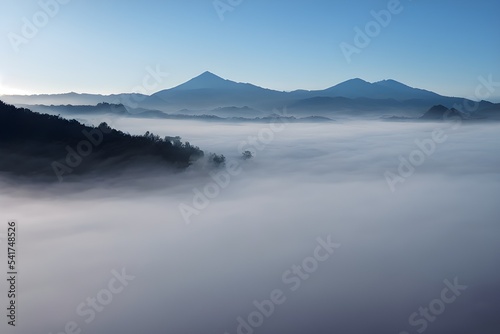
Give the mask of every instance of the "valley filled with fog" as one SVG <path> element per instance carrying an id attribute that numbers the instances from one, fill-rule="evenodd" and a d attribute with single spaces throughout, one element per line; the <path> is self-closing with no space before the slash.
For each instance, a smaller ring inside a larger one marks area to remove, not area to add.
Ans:
<path id="1" fill-rule="evenodd" d="M 500 304 L 498 259 L 500 178 L 500 124 L 429 122 L 339 121 L 324 123 L 243 123 L 97 117 L 79 120 L 96 125 L 103 121 L 123 132 L 140 135 L 148 131 L 161 136 L 178 136 L 205 151 L 226 156 L 226 165 L 214 170 L 197 161 L 184 172 L 172 173 L 159 167 L 117 172 L 113 178 L 94 176 L 83 184 L 68 182 L 48 184 L 29 184 L 0 178 L 0 197 L 5 209 L 0 213 L 2 222 L 13 218 L 19 223 L 19 327 L 6 333 L 115 333 L 141 333 L 146 327 L 149 333 L 317 333 L 441 333 L 493 333 Z M 251 151 L 252 159 L 242 159 L 242 151 Z M 0 235 L 0 247 L 6 248 L 6 235 Z"/>

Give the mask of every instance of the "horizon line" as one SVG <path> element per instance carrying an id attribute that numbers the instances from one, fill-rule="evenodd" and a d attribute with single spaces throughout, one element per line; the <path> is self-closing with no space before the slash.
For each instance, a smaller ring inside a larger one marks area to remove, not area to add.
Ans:
<path id="1" fill-rule="evenodd" d="M 109 96 L 125 94 L 136 94 L 150 96 L 162 91 L 165 90 L 173 89 L 205 74 L 210 74 L 224 80 L 242 84 L 249 84 L 257 87 L 274 91 L 283 92 L 307 91 L 310 92 L 325 90 L 350 81 L 359 80 L 371 84 L 387 81 L 393 81 L 411 88 L 425 90 L 429 91 L 428 89 L 410 86 L 400 81 L 389 78 L 371 82 L 359 77 L 356 77 L 342 81 L 322 89 L 309 89 L 299 88 L 292 90 L 284 90 L 269 88 L 257 85 L 250 82 L 236 81 L 222 77 L 212 72 L 207 70 L 194 77 L 175 85 L 171 87 L 161 89 L 150 94 L 145 94 L 138 92 L 123 92 L 107 93 L 77 92 L 72 90 L 70 91 L 51 93 L 32 93 L 18 94 L 20 93 L 8 94 L 0 93 L 0 97 L 5 96 L 35 96 L 58 95 L 78 94 L 79 95 L 94 95 Z M 2 87 L 0 85 L 0 92 Z M 20 89 L 13 89 L 21 91 Z M 430 92 L 436 93 L 433 91 Z"/>

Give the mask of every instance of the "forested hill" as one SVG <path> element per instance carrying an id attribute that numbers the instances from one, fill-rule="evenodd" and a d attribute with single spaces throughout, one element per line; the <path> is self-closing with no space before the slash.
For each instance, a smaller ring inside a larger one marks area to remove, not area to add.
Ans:
<path id="1" fill-rule="evenodd" d="M 27 109 L 20 109 L 0 101 L 0 173 L 10 173 L 23 176 L 44 176 L 53 177 L 54 181 L 62 181 L 69 176 L 74 176 L 88 173 L 109 172 L 117 172 L 126 167 L 144 164 L 182 168 L 189 166 L 193 161 L 203 156 L 204 152 L 197 147 L 191 146 L 188 142 L 182 143 L 179 137 L 169 137 L 161 138 L 148 132 L 142 136 L 135 136 L 113 129 L 104 123 L 96 127 L 86 126 L 75 120 L 67 120 L 57 116 L 35 113 Z"/>

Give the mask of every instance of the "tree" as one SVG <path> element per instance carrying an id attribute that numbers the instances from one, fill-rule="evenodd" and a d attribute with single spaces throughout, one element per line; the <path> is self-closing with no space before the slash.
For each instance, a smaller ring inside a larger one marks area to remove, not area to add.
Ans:
<path id="1" fill-rule="evenodd" d="M 251 152 L 247 150 L 242 153 L 242 157 L 245 161 L 246 160 L 253 158 L 253 156 Z"/>
<path id="2" fill-rule="evenodd" d="M 211 153 L 209 157 L 209 161 L 215 165 L 216 166 L 220 166 L 225 164 L 226 159 L 224 155 L 218 155 L 214 153 Z"/>

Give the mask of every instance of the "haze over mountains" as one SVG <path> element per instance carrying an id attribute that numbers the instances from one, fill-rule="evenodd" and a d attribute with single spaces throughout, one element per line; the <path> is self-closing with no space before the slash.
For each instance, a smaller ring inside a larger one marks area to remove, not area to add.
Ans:
<path id="1" fill-rule="evenodd" d="M 206 72 L 178 86 L 157 92 L 149 96 L 141 94 L 98 95 L 73 93 L 49 95 L 5 95 L 0 97 L 3 101 L 19 106 L 48 105 L 83 105 L 94 106 L 100 103 L 107 103 L 125 106 L 130 113 L 139 114 L 152 111 L 171 114 L 190 115 L 213 115 L 223 117 L 247 117 L 268 116 L 285 107 L 289 115 L 298 116 L 320 116 L 333 117 L 341 115 L 356 116 L 376 116 L 393 115 L 411 117 L 419 117 L 433 106 L 438 105 L 459 109 L 466 104 L 472 105 L 474 101 L 458 97 L 447 97 L 427 90 L 414 88 L 393 80 L 387 80 L 371 83 L 358 78 L 349 80 L 323 90 L 298 90 L 287 92 L 267 89 L 248 83 L 240 83 L 222 78 L 210 72 Z M 477 111 L 481 118 L 496 115 L 490 111 L 500 111 L 500 105 L 482 100 L 478 105 Z"/>

